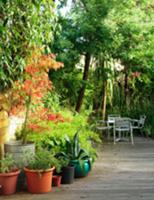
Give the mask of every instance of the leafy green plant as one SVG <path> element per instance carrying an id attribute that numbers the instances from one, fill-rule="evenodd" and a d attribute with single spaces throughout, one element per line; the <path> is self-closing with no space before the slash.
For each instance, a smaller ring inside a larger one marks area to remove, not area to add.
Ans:
<path id="1" fill-rule="evenodd" d="M 84 115 L 78 114 L 74 116 L 71 112 L 65 109 L 61 112 L 64 117 L 68 119 L 69 120 L 62 123 L 48 123 L 49 127 L 47 131 L 46 129 L 42 134 L 34 134 L 29 135 L 29 140 L 35 142 L 36 146 L 42 146 L 43 148 L 47 148 L 48 150 L 52 150 L 52 152 L 56 153 L 64 151 L 66 147 L 66 140 L 67 136 L 71 140 L 74 136 L 74 134 L 81 125 L 82 129 L 79 135 L 80 144 L 81 148 L 84 148 L 90 155 L 93 159 L 93 161 L 96 157 L 96 150 L 93 146 L 93 143 L 97 143 L 101 142 L 101 141 L 98 134 L 93 131 L 91 131 L 91 127 L 89 125 L 87 121 L 87 117 Z"/>
<path id="2" fill-rule="evenodd" d="M 66 144 L 65 148 L 61 153 L 60 151 L 57 155 L 57 157 L 61 157 L 62 159 L 62 156 L 64 160 L 69 160 L 70 165 L 72 161 L 77 160 L 78 160 L 78 162 L 79 160 L 81 167 L 86 159 L 89 163 L 91 167 L 92 163 L 92 159 L 89 153 L 83 148 L 81 148 L 78 134 L 81 128 L 80 127 L 74 135 L 72 139 L 70 139 L 67 135 L 66 138 Z"/>
<path id="3" fill-rule="evenodd" d="M 50 41 L 51 43 L 52 37 L 52 30 L 55 26 L 53 22 L 54 22 L 56 15 L 55 17 L 54 11 L 55 3 L 51 0 L 26 1 L 24 0 L 19 1 L 17 0 L 11 1 L 8 0 L 4 1 L 0 1 L 0 8 L 1 12 L 0 23 L 0 32 L 1 36 L 0 41 L 0 90 L 4 90 L 12 85 L 13 81 L 19 78 L 23 74 L 23 70 L 26 62 L 27 61 L 27 57 L 31 52 L 34 46 L 38 46 L 40 47 L 46 45 Z"/>
<path id="4" fill-rule="evenodd" d="M 49 151 L 45 149 L 41 149 L 37 150 L 35 154 L 28 154 L 26 155 L 27 159 L 27 166 L 29 169 L 40 170 L 46 171 L 47 170 L 51 168 L 51 167 L 55 167 L 57 172 L 60 172 L 61 168 L 60 161 Z"/>
<path id="5" fill-rule="evenodd" d="M 0 173 L 8 173 L 12 171 L 15 167 L 15 162 L 11 154 L 6 154 L 5 157 L 0 160 Z"/>
<path id="6" fill-rule="evenodd" d="M 50 109 L 54 112 L 58 112 L 60 109 L 60 95 L 59 95 L 54 91 L 50 92 L 52 91 L 48 91 L 47 95 L 44 97 L 44 103 L 45 107 L 49 108 Z"/>

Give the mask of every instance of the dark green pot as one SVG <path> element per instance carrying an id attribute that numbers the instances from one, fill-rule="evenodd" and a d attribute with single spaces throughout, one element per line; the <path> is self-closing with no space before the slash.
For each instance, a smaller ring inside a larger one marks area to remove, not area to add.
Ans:
<path id="1" fill-rule="evenodd" d="M 88 160 L 84 160 L 81 162 L 78 161 L 80 160 L 72 160 L 71 163 L 71 165 L 73 165 L 75 169 L 75 178 L 78 178 L 87 176 L 90 170 L 91 170 L 91 166 Z"/>

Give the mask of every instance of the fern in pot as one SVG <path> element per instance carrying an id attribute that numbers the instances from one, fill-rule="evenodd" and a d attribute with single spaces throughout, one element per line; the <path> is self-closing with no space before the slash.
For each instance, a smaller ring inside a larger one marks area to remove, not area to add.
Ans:
<path id="1" fill-rule="evenodd" d="M 6 154 L 0 161 L 0 186 L 1 186 L 0 190 L 0 194 L 3 195 L 10 195 L 15 193 L 16 191 L 17 180 L 19 175 L 20 171 L 16 166 L 15 162 L 11 154 Z"/>
<path id="2" fill-rule="evenodd" d="M 59 161 L 52 153 L 45 149 L 38 149 L 35 154 L 29 155 L 31 154 L 27 154 L 26 159 L 28 161 L 27 165 L 24 169 L 24 171 L 26 176 L 27 188 L 30 193 L 37 193 L 35 194 L 42 193 L 51 192 L 52 181 L 52 177 L 54 169 L 56 168 L 56 170 L 60 172 L 60 170 L 61 166 Z"/>

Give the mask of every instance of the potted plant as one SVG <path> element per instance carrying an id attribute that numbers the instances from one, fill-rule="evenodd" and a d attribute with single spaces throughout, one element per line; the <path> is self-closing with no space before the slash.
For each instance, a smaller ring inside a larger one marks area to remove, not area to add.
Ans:
<path id="1" fill-rule="evenodd" d="M 59 174 L 62 178 L 61 179 L 61 183 L 64 184 L 72 184 L 74 181 L 74 175 L 75 171 L 74 170 L 74 165 L 73 167 L 70 163 L 70 160 L 68 156 L 65 156 L 67 155 L 63 152 L 61 152 L 56 155 L 58 159 L 60 162 L 61 166 L 61 170 L 60 175 L 58 172 L 58 176 Z"/>
<path id="2" fill-rule="evenodd" d="M 15 158 L 19 160 L 22 158 L 25 151 L 29 151 L 34 152 L 35 148 L 34 143 L 29 143 L 29 136 L 31 132 L 32 123 L 38 123 L 40 114 L 40 107 L 43 108 L 43 99 L 47 92 L 52 89 L 50 81 L 48 77 L 48 73 L 49 69 L 58 69 L 64 65 L 59 62 L 55 61 L 55 57 L 53 54 L 43 55 L 41 49 L 35 49 L 28 59 L 27 65 L 25 69 L 24 75 L 21 80 L 16 81 L 12 90 L 12 99 L 13 105 L 10 112 L 15 115 L 18 114 L 23 114 L 24 120 L 20 130 L 17 132 L 16 137 L 20 141 L 10 141 L 5 144 L 5 152 L 12 153 Z M 37 113 L 36 118 L 34 122 L 32 121 L 34 113 Z"/>
<path id="3" fill-rule="evenodd" d="M 56 168 L 57 171 L 60 171 L 60 164 L 57 158 L 47 150 L 45 149 L 39 149 L 36 153 L 31 155 L 28 152 L 28 157 L 25 159 L 28 161 L 27 165 L 24 169 L 25 174 L 26 176 L 27 188 L 30 193 L 34 193 L 37 194 L 42 193 L 46 193 L 51 191 L 52 181 L 53 170 Z"/>
<path id="4" fill-rule="evenodd" d="M 70 139 L 70 138 L 66 136 L 66 146 L 64 150 L 57 155 L 65 159 L 69 160 L 69 164 L 70 166 L 74 166 L 75 170 L 75 177 L 83 177 L 87 175 L 91 169 L 92 165 L 92 159 L 88 153 L 85 149 L 81 148 L 78 135 L 80 128 L 75 134 L 73 138 L 74 139 Z"/>
<path id="5" fill-rule="evenodd" d="M 70 164 L 67 165 L 63 167 L 61 172 L 62 180 L 61 179 L 62 184 L 72 184 L 74 181 L 74 175 L 75 173 L 74 166 Z"/>
<path id="6" fill-rule="evenodd" d="M 60 187 L 61 183 L 61 180 L 62 176 L 60 175 L 53 175 L 52 178 L 52 185 L 55 186 Z"/>
<path id="7" fill-rule="evenodd" d="M 20 172 L 20 170 L 15 167 L 15 163 L 13 158 L 11 154 L 6 154 L 0 161 L 0 184 L 1 188 L 0 189 L 0 194 L 5 195 L 10 195 L 15 193 L 16 191 L 16 187 L 18 176 Z"/>
<path id="8" fill-rule="evenodd" d="M 64 167 L 65 169 L 68 165 L 69 163 L 70 162 L 62 157 L 58 157 L 56 154 L 56 156 L 59 162 L 60 166 L 60 171 L 56 169 L 54 171 L 53 177 L 52 182 L 53 180 L 53 186 L 55 186 L 60 187 L 61 183 L 64 183 L 64 173 L 63 175 L 64 171 Z M 66 176 L 69 177 L 70 177 L 70 173 L 68 170 Z M 74 182 L 71 180 L 67 180 L 68 184 Z M 74 179 L 74 173 L 73 171 L 72 179 Z"/>
<path id="9" fill-rule="evenodd" d="M 59 183 L 61 178 L 61 184 L 70 184 L 74 182 L 74 166 L 71 166 L 70 164 L 70 160 L 65 156 L 64 158 L 63 153 L 64 151 L 65 153 L 65 142 L 66 142 L 65 138 L 55 136 L 51 134 L 50 135 L 50 136 L 48 135 L 40 140 L 39 138 L 38 146 L 39 144 L 42 148 L 46 148 L 50 151 L 55 152 L 56 157 L 59 161 L 61 167 L 61 171 L 60 173 L 55 170 L 54 169 L 53 184 L 56 185 L 57 185 L 58 181 Z"/>

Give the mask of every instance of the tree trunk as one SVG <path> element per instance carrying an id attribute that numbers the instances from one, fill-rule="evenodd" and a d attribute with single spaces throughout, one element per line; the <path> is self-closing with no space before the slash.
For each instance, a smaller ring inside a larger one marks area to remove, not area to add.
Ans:
<path id="1" fill-rule="evenodd" d="M 79 96 L 78 97 L 76 106 L 75 110 L 78 112 L 80 112 L 80 111 L 82 104 L 83 100 L 86 87 L 86 85 L 84 82 L 83 85 L 79 92 Z M 90 61 L 91 57 L 89 53 L 87 53 L 85 57 L 85 64 L 84 68 L 83 79 L 81 80 L 86 81 L 87 81 L 88 77 L 89 69 L 90 65 Z"/>
<path id="2" fill-rule="evenodd" d="M 95 113 L 98 113 L 100 107 L 100 103 L 98 95 L 100 96 L 101 95 L 97 93 L 99 92 L 100 94 L 100 92 L 97 87 L 98 82 L 99 84 L 100 78 L 100 72 L 98 71 L 100 71 L 98 67 L 98 65 L 96 69 L 95 70 L 94 75 L 95 79 L 94 77 L 94 82 L 95 90 L 93 92 L 93 107 L 92 108 Z"/>
<path id="3" fill-rule="evenodd" d="M 119 82 L 117 82 L 118 90 L 117 88 L 117 93 L 118 97 L 117 95 L 118 99 L 118 108 L 120 109 L 120 113 L 122 111 L 124 103 L 124 99 L 123 90 L 124 92 L 123 87 L 123 82 L 122 84 L 119 80 Z"/>
<path id="4" fill-rule="evenodd" d="M 102 107 L 101 105 L 102 109 L 102 117 L 104 121 L 105 119 L 106 111 L 106 107 L 107 93 L 107 81 L 104 81 L 102 89 L 102 94 L 103 92 L 102 99 Z"/>
<path id="5" fill-rule="evenodd" d="M 128 72 L 127 67 L 125 67 L 125 71 L 124 84 L 124 91 L 125 103 L 126 107 L 128 103 L 128 90 L 129 92 L 128 85 Z"/>

